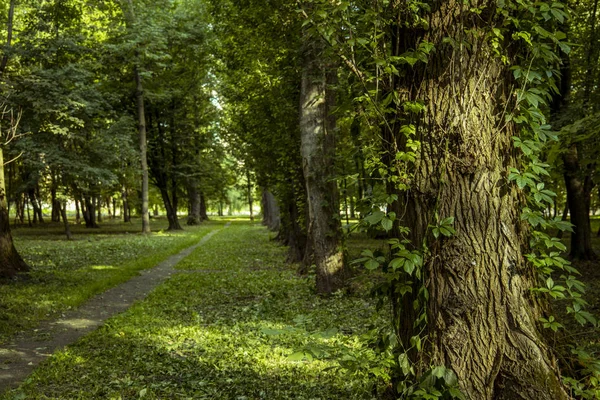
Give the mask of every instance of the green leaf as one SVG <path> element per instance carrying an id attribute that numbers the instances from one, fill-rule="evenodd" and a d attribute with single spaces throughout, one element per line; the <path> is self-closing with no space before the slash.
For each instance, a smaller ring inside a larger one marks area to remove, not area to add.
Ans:
<path id="1" fill-rule="evenodd" d="M 375 211 L 370 215 L 364 218 L 364 221 L 368 223 L 370 225 L 375 225 L 381 222 L 384 217 L 385 217 L 385 213 L 381 211 L 377 210 L 379 211 Z"/>
<path id="2" fill-rule="evenodd" d="M 369 270 L 374 270 L 378 268 L 379 268 L 379 264 L 376 260 L 372 259 L 371 259 L 365 263 L 365 268 Z"/>
<path id="3" fill-rule="evenodd" d="M 389 231 L 392 229 L 393 225 L 393 221 L 390 219 L 386 217 L 384 218 L 383 218 L 381 222 L 382 226 L 385 231 Z"/>

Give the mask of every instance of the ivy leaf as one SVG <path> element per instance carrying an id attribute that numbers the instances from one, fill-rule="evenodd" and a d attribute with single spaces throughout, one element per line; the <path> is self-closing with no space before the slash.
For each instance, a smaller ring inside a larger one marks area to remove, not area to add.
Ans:
<path id="1" fill-rule="evenodd" d="M 365 268 L 371 271 L 376 269 L 379 268 L 379 262 L 374 259 L 371 259 L 365 263 Z"/>
<path id="2" fill-rule="evenodd" d="M 370 225 L 375 225 L 382 221 L 382 220 L 385 216 L 385 213 L 381 211 L 375 211 L 370 215 L 364 218 L 364 221 L 368 223 Z"/>
<path id="3" fill-rule="evenodd" d="M 381 224 L 383 228 L 385 231 L 389 231 L 392 229 L 393 225 L 393 221 L 390 219 L 386 217 L 384 217 L 381 222 Z"/>

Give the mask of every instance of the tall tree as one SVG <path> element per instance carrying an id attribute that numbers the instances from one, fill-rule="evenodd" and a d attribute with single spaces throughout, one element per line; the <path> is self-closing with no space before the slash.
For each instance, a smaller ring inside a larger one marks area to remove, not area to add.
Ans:
<path id="1" fill-rule="evenodd" d="M 4 169 L 5 163 L 3 153 L 3 147 L 15 137 L 17 120 L 13 116 L 12 110 L 8 110 L 3 103 L 0 110 L 0 278 L 12 277 L 19 272 L 23 272 L 28 271 L 29 267 L 23 260 L 15 248 L 13 242 L 10 230 L 10 226 Z M 7 25 L 7 37 L 5 54 L 3 55 L 0 67 L 0 78 L 4 79 L 4 75 L 8 61 L 8 52 L 12 44 L 13 25 L 15 5 L 15 0 L 11 0 L 9 7 L 9 11 Z"/>
<path id="2" fill-rule="evenodd" d="M 138 51 L 136 49 L 134 63 L 134 73 L 138 121 L 139 143 L 142 181 L 141 189 L 142 205 L 141 209 L 142 225 L 142 233 L 150 233 L 149 206 L 148 194 L 149 186 L 149 181 L 147 152 L 146 121 L 144 99 L 144 90 L 140 68 L 141 68 Z M 126 17 L 131 30 L 137 24 L 136 15 L 133 0 L 125 0 L 123 7 L 123 13 L 128 16 Z"/>
<path id="3" fill-rule="evenodd" d="M 324 64 L 323 55 L 324 43 L 320 37 L 311 37 L 306 33 L 304 44 L 300 100 L 300 119 L 301 151 L 308 202 L 309 217 L 308 226 L 308 239 L 311 243 L 312 254 L 316 268 L 316 286 L 319 293 L 329 294 L 343 287 L 346 273 L 345 256 L 343 247 L 339 214 L 338 188 L 334 177 L 335 135 L 335 118 L 332 114 L 335 98 L 331 87 L 336 71 Z"/>

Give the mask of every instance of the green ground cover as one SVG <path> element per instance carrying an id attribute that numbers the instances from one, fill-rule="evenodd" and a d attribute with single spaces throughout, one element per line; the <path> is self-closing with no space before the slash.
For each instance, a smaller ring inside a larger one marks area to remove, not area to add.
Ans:
<path id="1" fill-rule="evenodd" d="M 1 399 L 306 399 L 375 399 L 386 384 L 384 370 L 365 368 L 350 372 L 338 368 L 340 360 L 349 365 L 358 360 L 362 365 L 382 366 L 382 362 L 359 338 L 373 326 L 383 326 L 385 318 L 375 311 L 373 302 L 357 295 L 340 294 L 326 300 L 314 295 L 312 277 L 298 277 L 293 266 L 284 264 L 286 249 L 269 240 L 269 233 L 261 226 L 235 221 L 231 226 L 219 232 L 178 265 L 181 271 L 125 313 L 111 319 L 104 326 L 63 351 L 57 353 L 34 372 L 20 389 L 5 394 Z"/>
<path id="2" fill-rule="evenodd" d="M 0 285 L 0 343 L 4 342 L 18 331 L 35 327 L 40 320 L 53 318 L 65 310 L 78 306 L 91 297 L 131 278 L 141 270 L 152 267 L 181 250 L 198 242 L 201 237 L 210 231 L 222 226 L 224 222 L 212 222 L 174 233 L 160 231 L 166 227 L 165 221 L 157 220 L 152 226 L 155 233 L 146 236 L 139 234 L 141 228 L 137 223 L 129 224 L 114 222 L 104 222 L 99 229 L 86 229 L 80 226 L 73 226 L 74 240 L 67 241 L 60 225 L 46 225 L 40 228 L 21 228 L 13 231 L 16 247 L 31 267 L 31 272 L 18 280 Z"/>

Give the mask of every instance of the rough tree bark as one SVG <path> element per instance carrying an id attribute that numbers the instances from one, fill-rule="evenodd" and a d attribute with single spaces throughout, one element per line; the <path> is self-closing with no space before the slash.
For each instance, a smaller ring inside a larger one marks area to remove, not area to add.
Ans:
<path id="1" fill-rule="evenodd" d="M 4 165 L 3 150 L 4 140 L 0 144 L 0 278 L 13 278 L 17 273 L 29 271 L 29 267 L 23 260 L 17 251 L 14 246 L 10 229 L 10 224 L 4 172 Z M 12 41 L 13 24 L 15 5 L 15 0 L 11 0 L 9 7 L 9 14 L 7 22 L 7 39 L 6 46 L 10 48 Z M 10 120 L 11 125 L 0 132 L 0 140 L 9 139 L 14 135 L 14 130 L 16 123 Z M 8 52 L 5 52 L 0 65 L 0 76 L 3 76 L 8 60 Z"/>
<path id="2" fill-rule="evenodd" d="M 545 345 L 536 324 L 541 312 L 529 289 L 535 284 L 537 275 L 522 253 L 527 245 L 528 228 L 520 220 L 521 191 L 507 182 L 506 172 L 517 165 L 512 139 L 518 132 L 501 117 L 506 103 L 511 101 L 510 74 L 506 67 L 496 59 L 487 39 L 495 21 L 485 25 L 479 19 L 466 16 L 470 7 L 477 7 L 493 14 L 497 2 L 490 0 L 471 2 L 468 6 L 457 0 L 436 2 L 428 16 L 429 30 L 407 30 L 400 35 L 404 49 L 414 48 L 423 39 L 437 46 L 427 64 L 418 63 L 402 81 L 402 100 L 419 100 L 425 103 L 427 112 L 419 115 L 400 113 L 397 118 L 416 123 L 418 140 L 422 143 L 419 157 L 415 163 L 410 191 L 403 195 L 406 211 L 404 222 L 411 230 L 412 243 L 419 247 L 426 238 L 430 245 L 425 270 L 425 281 L 429 292 L 427 338 L 419 364 L 421 371 L 432 365 L 444 365 L 456 371 L 461 389 L 470 400 L 559 400 L 568 398 L 561 385 L 555 361 Z M 434 241 L 427 227 L 435 221 L 435 212 L 442 218 L 454 216 L 456 235 Z M 408 349 L 413 323 L 408 308 L 396 310 L 399 336 Z M 469 46 L 453 46 L 447 42 L 447 36 L 459 43 L 469 42 Z"/>
<path id="3" fill-rule="evenodd" d="M 308 202 L 309 219 L 308 224 L 309 239 L 312 245 L 314 260 L 316 267 L 316 284 L 318 293 L 329 294 L 343 287 L 347 271 L 345 261 L 339 216 L 338 189 L 333 175 L 334 169 L 335 140 L 334 136 L 335 120 L 329 111 L 334 102 L 334 93 L 328 88 L 329 78 L 333 75 L 320 61 L 323 45 L 320 38 L 312 38 L 305 34 L 300 101 L 300 116 L 301 150 Z"/>
<path id="4" fill-rule="evenodd" d="M 8 212 L 8 207 L 5 189 L 4 169 L 3 167 L 4 163 L 2 147 L 0 145 L 0 279 L 11 278 L 20 272 L 25 272 L 29 270 L 28 266 L 23 260 L 17 251 L 14 246 L 10 229 L 10 224 Z"/>

